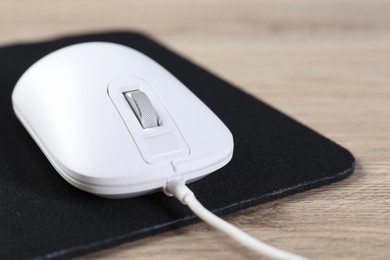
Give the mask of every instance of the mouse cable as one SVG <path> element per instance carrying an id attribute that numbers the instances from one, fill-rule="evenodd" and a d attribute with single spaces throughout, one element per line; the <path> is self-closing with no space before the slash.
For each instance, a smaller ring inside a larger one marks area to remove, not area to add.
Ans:
<path id="1" fill-rule="evenodd" d="M 186 205 L 201 219 L 218 230 L 224 233 L 236 241 L 243 246 L 262 255 L 275 259 L 281 259 L 302 260 L 307 258 L 275 248 L 254 238 L 238 228 L 218 217 L 203 206 L 196 198 L 193 192 L 180 180 L 175 179 L 168 181 L 165 190 L 167 194 L 175 196 L 182 204 Z"/>

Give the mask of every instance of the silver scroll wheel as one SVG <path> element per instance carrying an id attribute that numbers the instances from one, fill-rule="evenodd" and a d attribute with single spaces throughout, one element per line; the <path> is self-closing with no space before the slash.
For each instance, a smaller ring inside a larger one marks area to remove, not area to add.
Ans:
<path id="1" fill-rule="evenodd" d="M 146 94 L 142 91 L 136 90 L 137 91 L 132 91 L 124 93 L 126 99 L 134 112 L 140 123 L 143 128 L 152 128 L 161 125 L 161 122 L 159 117 Z"/>

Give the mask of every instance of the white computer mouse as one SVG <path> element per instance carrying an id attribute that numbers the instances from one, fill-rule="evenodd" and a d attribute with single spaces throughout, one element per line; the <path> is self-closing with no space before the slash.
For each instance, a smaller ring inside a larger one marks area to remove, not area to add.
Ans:
<path id="1" fill-rule="evenodd" d="M 220 168 L 229 162 L 233 153 L 233 138 L 231 133 L 221 120 L 199 99 L 173 75 L 152 59 L 133 49 L 118 44 L 102 42 L 92 42 L 73 45 L 56 51 L 39 60 L 24 73 L 17 83 L 12 95 L 13 108 L 17 116 L 57 171 L 68 182 L 78 188 L 97 195 L 110 198 L 121 198 L 132 197 L 164 189 L 168 180 L 177 178 L 187 182 L 194 181 Z"/>

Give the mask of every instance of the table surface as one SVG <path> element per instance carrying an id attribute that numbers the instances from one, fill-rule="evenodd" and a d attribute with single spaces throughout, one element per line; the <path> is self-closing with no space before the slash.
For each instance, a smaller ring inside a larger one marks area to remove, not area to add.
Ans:
<path id="1" fill-rule="evenodd" d="M 357 166 L 354 174 L 346 180 L 228 215 L 224 218 L 256 237 L 275 246 L 316 259 L 385 259 L 390 257 L 390 33 L 390 1 L 375 0 L 273 1 L 182 1 L 178 0 L 160 1 L 112 1 L 82 0 L 74 1 L 26 0 L 18 1 L 2 0 L 0 4 L 0 44 L 39 41 L 66 35 L 115 30 L 137 30 L 147 32 L 169 47 L 237 86 L 351 150 L 357 159 Z M 88 255 L 83 258 L 184 259 L 188 258 L 217 259 L 252 259 L 254 255 L 203 223 L 200 223 Z"/>

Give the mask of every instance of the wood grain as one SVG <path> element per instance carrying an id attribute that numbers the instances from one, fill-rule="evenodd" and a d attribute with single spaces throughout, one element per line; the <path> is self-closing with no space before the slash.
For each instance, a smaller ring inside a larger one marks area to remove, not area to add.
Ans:
<path id="1" fill-rule="evenodd" d="M 226 219 L 251 234 L 273 245 L 316 259 L 388 259 L 390 255 L 390 28 L 390 2 L 382 0 L 276 1 L 123 1 L 73 1 L 0 1 L 0 45 L 36 41 L 71 34 L 112 30 L 136 30 L 148 32 L 166 45 L 296 119 L 351 150 L 357 158 L 357 169 L 351 177 L 341 182 L 228 215 Z M 196 224 L 185 228 L 161 234 L 83 257 L 87 258 L 188 259 L 196 258 L 209 259 L 246 259 L 254 256 L 204 224 Z"/>

